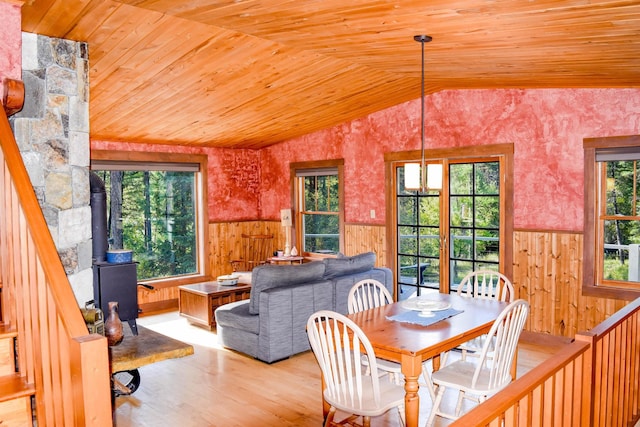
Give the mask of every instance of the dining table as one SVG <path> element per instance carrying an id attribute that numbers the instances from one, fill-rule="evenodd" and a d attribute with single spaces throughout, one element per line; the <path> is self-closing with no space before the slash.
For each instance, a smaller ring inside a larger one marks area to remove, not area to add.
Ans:
<path id="1" fill-rule="evenodd" d="M 462 297 L 455 294 L 431 293 L 426 295 L 417 297 L 419 301 L 426 300 L 436 302 L 453 314 L 449 317 L 440 320 L 434 319 L 435 323 L 426 326 L 397 318 L 411 319 L 412 313 L 407 312 L 421 310 L 414 301 L 406 300 L 348 315 L 363 331 L 369 339 L 377 357 L 400 363 L 405 382 L 405 422 L 407 427 L 418 427 L 420 402 L 418 379 L 422 372 L 422 363 L 433 358 L 433 370 L 439 369 L 441 354 L 453 349 L 463 343 L 489 332 L 494 322 L 508 304 L 504 302 L 487 299 Z M 323 409 L 325 417 L 330 407 L 325 402 Z M 515 363 L 511 371 L 514 379 Z"/>

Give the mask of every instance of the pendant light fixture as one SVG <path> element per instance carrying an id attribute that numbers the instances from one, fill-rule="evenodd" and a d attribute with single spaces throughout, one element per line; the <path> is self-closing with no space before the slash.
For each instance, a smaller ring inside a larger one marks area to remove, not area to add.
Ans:
<path id="1" fill-rule="evenodd" d="M 422 56 L 421 77 L 421 163 L 408 163 L 404 165 L 405 190 L 424 192 L 428 189 L 441 189 L 442 185 L 442 164 L 436 164 L 426 165 L 425 156 L 425 60 L 424 45 L 432 40 L 432 37 L 427 35 L 415 35 L 414 40 L 421 43 Z"/>

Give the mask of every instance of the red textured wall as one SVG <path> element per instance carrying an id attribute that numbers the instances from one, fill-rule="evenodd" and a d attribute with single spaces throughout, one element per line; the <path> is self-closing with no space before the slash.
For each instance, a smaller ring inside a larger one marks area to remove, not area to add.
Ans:
<path id="1" fill-rule="evenodd" d="M 640 133 L 640 89 L 634 89 L 546 89 L 542 90 L 486 90 L 444 91 L 428 96 L 425 103 L 427 122 L 425 135 L 427 147 L 457 147 L 486 144 L 514 143 L 514 226 L 519 229 L 568 230 L 580 231 L 583 227 L 583 165 L 582 138 L 636 134 Z M 420 149 L 420 101 L 415 100 L 330 129 L 285 142 L 262 151 L 263 214 L 265 218 L 278 218 L 280 208 L 289 207 L 288 162 L 341 157 L 345 158 L 345 214 L 347 222 L 384 224 L 384 177 L 383 156 L 385 152 Z M 376 209 L 376 219 L 370 219 L 370 209 Z"/>
<path id="2" fill-rule="evenodd" d="M 91 149 L 108 150 L 203 154 L 208 156 L 207 184 L 208 194 L 208 213 L 210 222 L 253 220 L 260 218 L 259 175 L 258 166 L 259 162 L 258 151 L 252 150 L 209 149 L 190 147 L 148 144 L 139 144 L 111 141 L 91 140 Z"/>
<path id="3" fill-rule="evenodd" d="M 427 120 L 426 143 L 428 147 L 457 147 L 485 144 L 514 143 L 514 226 L 519 229 L 532 229 L 582 231 L 583 225 L 583 169 L 582 138 L 636 134 L 640 134 L 640 89 L 547 89 L 543 90 L 486 90 L 446 91 L 427 96 L 426 103 Z M 384 152 L 420 149 L 420 121 L 419 99 L 335 127 L 278 144 L 260 151 L 244 150 L 206 149 L 148 146 L 144 150 L 193 152 L 204 153 L 209 156 L 209 173 L 208 180 L 210 221 L 234 221 L 256 219 L 279 220 L 280 209 L 291 207 L 289 169 L 290 162 L 345 158 L 345 214 L 347 223 L 384 224 Z M 135 145 L 121 144 L 92 141 L 92 148 L 141 149 Z M 371 209 L 376 210 L 376 219 L 369 218 Z"/>
<path id="4" fill-rule="evenodd" d="M 3 28 L 0 34 L 0 78 L 7 77 L 15 79 L 21 79 L 21 7 L 16 4 L 5 3 L 0 1 L 0 20 L 3 24 Z M 2 91 L 0 86 L 0 92 Z"/>

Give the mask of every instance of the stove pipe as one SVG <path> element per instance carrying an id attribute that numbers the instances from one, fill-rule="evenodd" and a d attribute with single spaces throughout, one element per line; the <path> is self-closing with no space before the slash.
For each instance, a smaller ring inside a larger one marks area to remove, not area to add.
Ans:
<path id="1" fill-rule="evenodd" d="M 108 249 L 107 224 L 107 219 L 106 192 L 104 182 L 95 172 L 91 171 L 89 175 L 90 181 L 90 202 L 91 212 L 92 234 L 92 255 L 95 262 L 104 262 L 106 259 L 106 253 Z"/>

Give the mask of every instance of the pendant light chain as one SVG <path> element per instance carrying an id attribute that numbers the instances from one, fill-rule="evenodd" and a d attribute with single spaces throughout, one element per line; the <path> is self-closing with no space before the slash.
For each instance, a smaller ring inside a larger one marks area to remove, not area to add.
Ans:
<path id="1" fill-rule="evenodd" d="M 421 43 L 422 60 L 421 65 L 421 156 L 420 179 L 420 188 L 419 193 L 425 193 L 427 188 L 426 177 L 425 142 L 425 47 L 425 43 L 431 41 L 433 37 L 426 35 L 414 35 L 414 40 Z"/>

